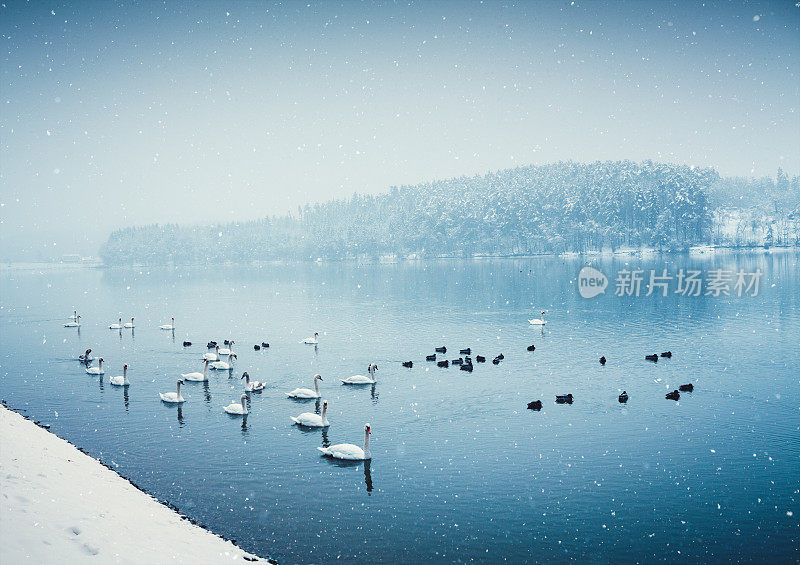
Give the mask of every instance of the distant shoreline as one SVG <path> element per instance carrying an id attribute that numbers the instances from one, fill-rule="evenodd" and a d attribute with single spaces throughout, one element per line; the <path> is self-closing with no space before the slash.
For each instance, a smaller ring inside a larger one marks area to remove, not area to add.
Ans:
<path id="1" fill-rule="evenodd" d="M 91 457 L 83 450 L 47 430 L 48 426 L 33 421 L 2 403 L 0 407 L 0 483 L 4 498 L 0 521 L 0 563 L 72 563 L 95 559 L 105 562 L 136 563 L 153 563 L 171 561 L 178 563 L 277 563 L 245 552 L 232 542 L 198 525 L 167 503 L 158 500 L 102 462 Z"/>
<path id="2" fill-rule="evenodd" d="M 424 256 L 416 257 L 412 254 L 408 257 L 385 256 L 375 259 L 350 258 L 344 259 L 275 260 L 269 261 L 258 260 L 247 262 L 228 262 L 224 263 L 246 266 L 275 265 L 291 265 L 325 263 L 347 264 L 390 264 L 445 260 L 466 260 L 524 259 L 544 257 L 579 258 L 605 258 L 625 256 L 680 255 L 711 255 L 721 253 L 727 254 L 740 252 L 747 253 L 757 252 L 769 254 L 779 252 L 800 252 L 800 246 L 778 246 L 766 247 L 762 245 L 734 246 L 712 245 L 700 245 L 681 250 L 661 250 L 650 248 L 624 248 L 615 250 L 574 252 L 568 251 L 558 253 L 550 252 L 531 254 L 478 254 L 468 257 L 453 255 Z M 0 271 L 13 270 L 61 269 L 66 270 L 74 270 L 90 268 L 99 269 L 149 268 L 154 267 L 203 267 L 212 263 L 173 263 L 105 265 L 101 262 L 83 263 L 66 263 L 54 261 L 52 262 L 10 262 L 0 263 Z"/>

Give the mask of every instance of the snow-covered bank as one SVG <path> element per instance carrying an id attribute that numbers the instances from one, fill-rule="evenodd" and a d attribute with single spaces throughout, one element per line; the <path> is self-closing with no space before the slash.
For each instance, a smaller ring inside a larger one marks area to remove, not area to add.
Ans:
<path id="1" fill-rule="evenodd" d="M 136 488 L 128 481 L 65 441 L 12 411 L 0 405 L 0 563 L 16 564 L 111 563 L 147 564 L 176 563 L 202 564 L 268 562 L 245 552 L 233 544 L 188 521 L 175 512 Z"/>

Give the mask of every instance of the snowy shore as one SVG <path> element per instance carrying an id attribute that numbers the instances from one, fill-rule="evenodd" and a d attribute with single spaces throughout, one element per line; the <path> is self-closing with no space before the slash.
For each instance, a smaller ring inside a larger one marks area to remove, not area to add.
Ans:
<path id="1" fill-rule="evenodd" d="M 17 564 L 109 563 L 132 564 L 190 563 L 201 564 L 270 562 L 247 553 L 233 544 L 188 521 L 66 441 L 52 434 L 7 408 L 0 406 L 0 563 Z"/>

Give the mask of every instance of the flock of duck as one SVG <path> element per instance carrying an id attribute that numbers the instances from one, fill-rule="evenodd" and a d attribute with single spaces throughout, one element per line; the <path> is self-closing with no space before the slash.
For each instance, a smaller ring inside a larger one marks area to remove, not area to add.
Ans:
<path id="1" fill-rule="evenodd" d="M 209 341 L 206 349 L 213 350 L 202 355 L 203 371 L 181 374 L 181 378 L 176 381 L 176 391 L 158 393 L 161 401 L 168 404 L 183 404 L 185 400 L 181 393 L 181 387 L 185 381 L 203 382 L 209 380 L 209 370 L 226 371 L 232 372 L 234 360 L 238 358 L 233 349 L 235 341 L 226 339 L 221 348 L 216 341 Z M 367 422 L 364 427 L 364 439 L 363 448 L 357 445 L 346 443 L 317 448 L 323 455 L 338 459 L 357 461 L 370 460 L 369 439 L 371 432 L 371 425 Z M 248 393 L 262 391 L 266 384 L 257 380 L 251 380 L 249 374 L 245 371 L 240 378 L 245 381 L 244 391 L 239 400 L 223 407 L 224 412 L 234 416 L 246 416 L 248 412 L 247 405 Z M 296 425 L 314 428 L 326 428 L 331 425 L 327 418 L 327 401 L 323 401 L 321 414 L 307 412 L 291 418 Z M 318 383 L 324 379 L 317 373 L 314 377 L 313 388 L 297 388 L 285 394 L 292 399 L 321 399 Z M 103 358 L 99 356 L 96 367 L 92 365 L 94 359 L 91 348 L 87 350 L 77 358 L 85 367 L 85 373 L 92 375 L 104 375 Z M 375 383 L 375 371 L 379 368 L 373 363 L 368 366 L 368 375 L 355 375 L 341 380 L 343 385 L 366 385 Z M 128 375 L 128 364 L 123 364 L 123 375 L 110 377 L 109 381 L 113 386 L 127 387 L 131 385 Z M 109 325 L 108 329 L 135 329 L 133 317 L 130 323 L 122 324 L 122 320 Z M 80 327 L 81 316 L 74 312 L 64 327 Z M 301 343 L 311 345 L 319 344 L 319 335 L 316 331 L 313 337 L 305 338 Z M 159 326 L 160 330 L 175 330 L 174 317 L 170 323 Z M 257 350 L 270 345 L 266 343 L 253 346 Z M 183 341 L 184 346 L 191 346 L 191 342 Z"/>
<path id="2" fill-rule="evenodd" d="M 169 404 L 180 404 L 186 402 L 181 393 L 181 387 L 184 381 L 204 382 L 209 380 L 208 369 L 233 372 L 234 361 L 239 358 L 233 350 L 234 340 L 224 340 L 222 348 L 216 341 L 209 341 L 206 348 L 212 350 L 202 355 L 203 371 L 181 374 L 175 391 L 159 393 L 160 400 Z M 370 426 L 367 422 L 364 427 L 364 442 L 363 447 L 348 443 L 316 448 L 325 455 L 338 459 L 353 460 L 368 460 L 372 458 L 369 448 Z M 434 353 L 426 356 L 426 362 L 436 362 L 438 367 L 459 366 L 460 370 L 472 372 L 474 368 L 471 347 L 460 349 L 458 359 L 442 359 L 437 356 L 447 354 L 446 346 L 436 347 Z M 248 412 L 247 405 L 248 394 L 265 389 L 265 383 L 251 378 L 245 370 L 240 378 L 245 381 L 244 390 L 239 400 L 223 407 L 224 412 L 234 416 L 246 416 Z M 291 418 L 295 425 L 314 428 L 326 428 L 331 425 L 327 418 L 327 401 L 323 401 L 321 414 L 306 412 Z M 324 380 L 320 374 L 314 374 L 313 388 L 297 388 L 285 394 L 292 399 L 322 399 L 318 383 Z M 376 383 L 375 372 L 379 368 L 372 362 L 368 367 L 366 375 L 355 375 L 341 380 L 342 385 L 370 385 Z M 97 366 L 90 366 L 93 360 L 91 348 L 87 350 L 77 358 L 85 365 L 85 373 L 95 375 L 104 375 L 103 358 L 99 357 Z M 124 364 L 122 375 L 109 378 L 111 385 L 123 387 L 131 386 L 127 374 L 128 365 Z M 666 394 L 667 399 L 679 401 L 680 392 L 693 392 L 694 386 L 690 382 Z M 117 323 L 110 324 L 108 329 L 135 329 L 134 318 L 123 325 L 121 317 Z M 556 395 L 555 402 L 559 404 L 572 404 L 574 400 L 573 393 Z M 80 327 L 81 316 L 75 311 L 64 327 Z M 316 346 L 319 342 L 319 333 L 315 332 L 313 337 L 302 339 L 301 343 Z M 539 411 L 543 406 L 541 399 L 527 403 L 527 409 Z M 542 312 L 542 318 L 529 320 L 532 325 L 543 326 L 547 323 Z M 619 403 L 627 403 L 630 395 L 624 390 L 618 397 Z M 173 317 L 171 323 L 158 326 L 162 330 L 175 330 L 175 322 Z M 505 358 L 501 352 L 493 358 L 492 363 L 498 366 Z M 658 363 L 659 354 L 647 354 L 644 359 Z M 475 355 L 474 363 L 486 363 L 486 356 Z M 255 350 L 270 347 L 267 342 L 254 345 Z M 660 358 L 672 358 L 671 351 L 661 353 Z M 401 366 L 413 368 L 413 361 L 404 361 Z M 605 367 L 607 360 L 603 355 L 598 361 Z M 526 350 L 531 353 L 537 348 L 531 344 Z M 183 345 L 187 347 L 193 344 L 184 340 Z"/>

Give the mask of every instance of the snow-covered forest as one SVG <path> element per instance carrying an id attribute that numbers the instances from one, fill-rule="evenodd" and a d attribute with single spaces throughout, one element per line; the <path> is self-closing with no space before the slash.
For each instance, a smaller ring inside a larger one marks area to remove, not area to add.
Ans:
<path id="1" fill-rule="evenodd" d="M 429 256 L 516 255 L 645 247 L 676 252 L 698 244 L 744 245 L 765 244 L 798 244 L 800 178 L 789 178 L 779 170 L 777 179 L 722 178 L 712 169 L 651 162 L 616 161 L 588 163 L 563 162 L 542 166 L 528 166 L 494 172 L 481 176 L 455 178 L 411 186 L 393 187 L 388 193 L 358 196 L 299 208 L 296 214 L 253 221 L 201 226 L 159 225 L 126 228 L 113 232 L 101 250 L 101 257 L 107 265 L 302 260 Z"/>

